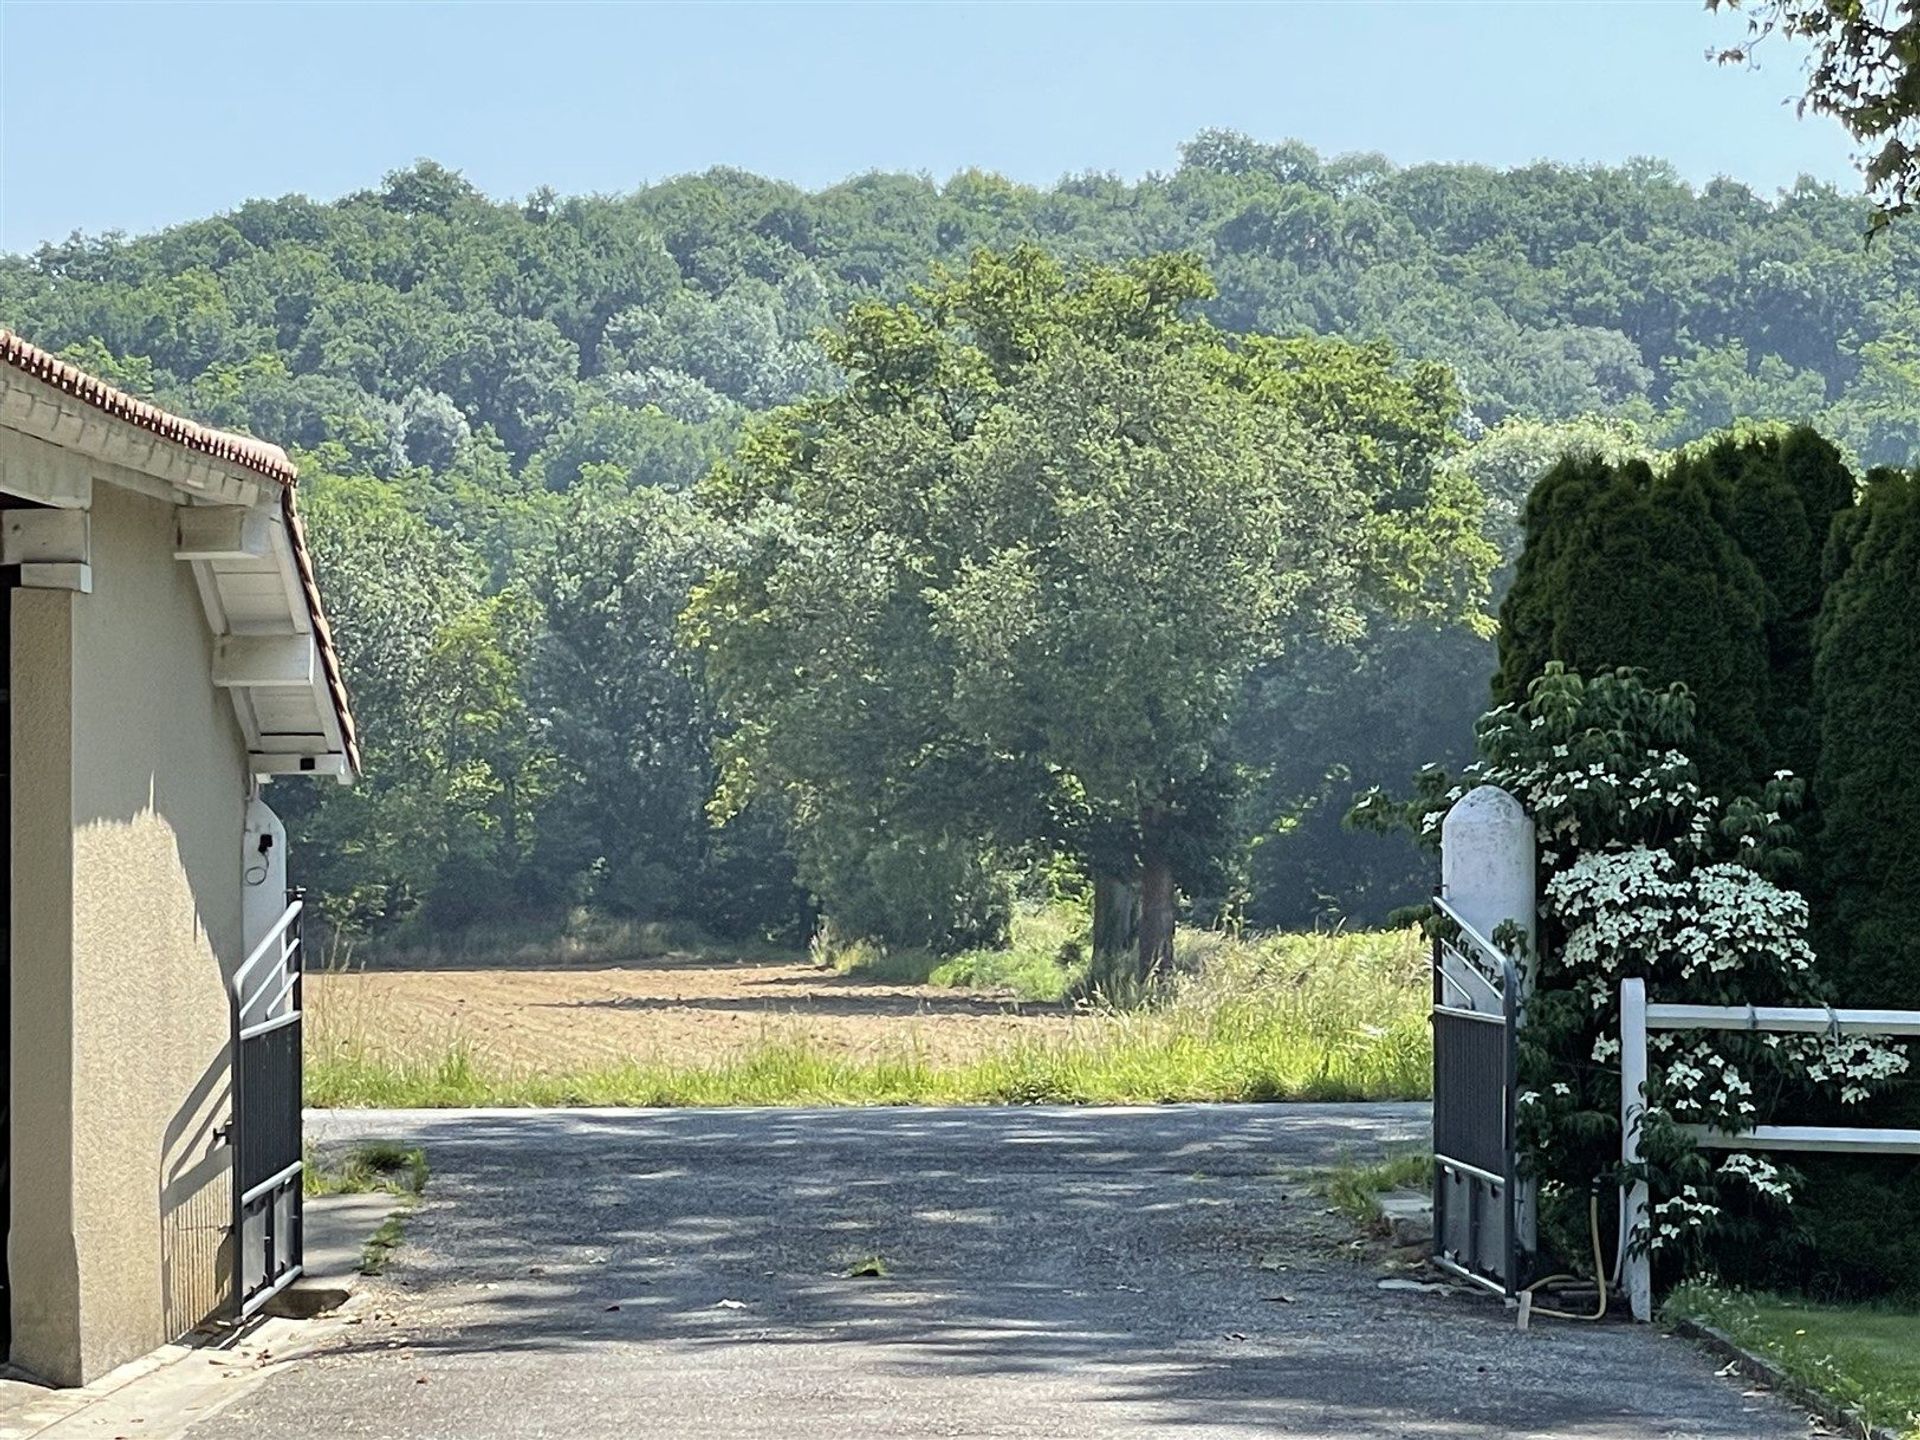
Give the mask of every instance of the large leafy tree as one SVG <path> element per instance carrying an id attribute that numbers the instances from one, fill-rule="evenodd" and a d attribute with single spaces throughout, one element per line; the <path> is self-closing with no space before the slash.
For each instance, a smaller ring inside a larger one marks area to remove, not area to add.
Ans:
<path id="1" fill-rule="evenodd" d="M 1357 790 L 1390 782 L 1432 756 L 1465 751 L 1472 721 L 1483 708 L 1490 642 L 1482 624 L 1427 620 L 1373 626 L 1365 636 L 1301 636 L 1253 674 L 1233 729 L 1232 753 L 1252 782 L 1243 810 L 1247 834 L 1244 914 L 1259 924 L 1301 925 L 1353 918 L 1377 921 L 1421 892 L 1424 861 L 1402 838 L 1351 829 L 1341 823 Z M 1248 348 L 1264 360 L 1284 365 L 1269 391 L 1320 429 L 1340 434 L 1351 448 L 1366 493 L 1377 496 L 1454 495 L 1459 516 L 1476 512 L 1489 542 L 1503 533 L 1490 507 L 1499 487 L 1488 487 L 1468 463 L 1488 442 L 1465 451 L 1455 427 L 1462 401 L 1451 375 L 1439 365 L 1406 365 L 1384 344 L 1356 346 L 1318 339 L 1254 340 Z M 1494 469 L 1520 469 L 1505 443 Z"/>
<path id="2" fill-rule="evenodd" d="M 802 839 L 851 826 L 1071 849 L 1097 875 L 1139 887 L 1138 979 L 1170 963 L 1177 892 L 1222 859 L 1233 783 L 1223 745 L 1233 707 L 1249 670 L 1311 632 L 1358 633 L 1374 605 L 1442 609 L 1472 603 L 1487 566 L 1468 505 L 1413 483 L 1380 484 L 1368 446 L 1401 443 L 1395 425 L 1349 436 L 1336 420 L 1347 398 L 1339 365 L 1283 345 L 1233 346 L 1189 310 L 1213 292 L 1204 271 L 1185 256 L 1069 271 L 1037 249 L 982 255 L 901 305 L 859 307 L 829 350 L 847 377 L 843 393 L 778 412 L 708 484 L 710 504 L 745 530 L 747 548 L 697 595 L 688 622 L 734 730 L 724 744 L 727 797 L 781 796 L 802 819 Z M 1115 928 L 1096 916 L 1097 941 Z"/>
<path id="3" fill-rule="evenodd" d="M 1744 10 L 1748 17 L 1748 39 L 1721 52 L 1723 62 L 1745 62 L 1759 43 L 1775 32 L 1806 44 L 1811 52 L 1803 107 L 1836 118 L 1863 148 L 1861 163 L 1868 186 L 1878 204 L 1876 228 L 1912 211 L 1920 197 L 1920 48 L 1920 21 L 1911 0 L 1752 0 L 1706 0 L 1711 9 Z"/>
<path id="4" fill-rule="evenodd" d="M 511 908 L 546 767 L 544 748 L 526 718 L 519 679 L 533 625 L 524 594 L 483 595 L 478 561 L 449 535 L 435 531 L 377 482 L 337 478 L 310 464 L 306 505 L 316 564 L 336 629 L 366 750 L 367 778 L 352 788 L 291 787 L 273 797 L 295 836 L 300 879 L 314 888 L 332 923 L 350 933 L 365 933 L 425 910 L 439 920 L 462 921 Z"/>
<path id="5" fill-rule="evenodd" d="M 727 553 L 728 538 L 682 495 L 657 490 L 630 494 L 611 484 L 585 496 L 565 523 L 535 583 L 546 621 L 528 677 L 534 715 L 554 754 L 557 773 L 541 810 L 537 874 L 550 891 L 643 919 L 695 919 L 719 935 L 804 934 L 811 918 L 782 847 L 783 834 L 761 805 L 717 830 L 705 810 L 713 785 L 713 725 L 697 658 L 675 645 L 675 622 L 693 587 Z"/>
<path id="6" fill-rule="evenodd" d="M 1593 168 L 1396 165 L 1382 156 L 1323 157 L 1304 146 L 1217 132 L 1195 138 L 1174 169 L 1133 182 L 1082 174 L 1037 188 L 970 171 L 945 182 L 876 173 L 813 193 L 732 170 L 670 180 L 624 195 L 495 201 L 429 162 L 333 202 L 287 195 L 143 236 L 78 236 L 0 260 L 0 320 L 122 385 L 185 413 L 329 457 L 317 469 L 380 480 L 314 506 L 313 531 L 370 547 L 359 591 L 437 627 L 404 588 L 449 555 L 464 578 L 457 642 L 513 662 L 465 666 L 474 683 L 514 673 L 512 723 L 530 755 L 544 745 L 543 715 L 522 657 L 545 558 L 580 489 L 688 487 L 736 443 L 746 416 L 840 383 L 813 335 L 858 299 L 898 299 L 940 263 L 961 263 L 975 248 L 1038 241 L 1059 257 L 1112 263 L 1182 247 L 1204 252 L 1219 289 L 1197 312 L 1233 333 L 1387 337 L 1398 351 L 1383 373 L 1427 392 L 1446 427 L 1487 440 L 1450 458 L 1513 519 L 1535 473 L 1526 432 L 1555 417 L 1601 411 L 1664 446 L 1745 414 L 1805 410 L 1865 464 L 1910 464 L 1919 439 L 1914 240 L 1902 227 L 1862 247 L 1870 203 L 1809 181 L 1767 198 L 1725 179 L 1695 189 L 1657 160 Z M 1304 919 L 1296 897 L 1417 895 L 1423 877 L 1333 824 L 1343 786 L 1464 747 L 1483 672 L 1471 633 L 1431 625 L 1260 666 L 1264 722 L 1239 735 L 1206 803 L 1265 837 L 1250 867 L 1225 876 L 1211 843 L 1187 884 L 1197 892 L 1251 882 L 1250 917 Z M 414 782 L 441 771 L 378 757 L 366 790 L 324 799 L 329 828 L 309 831 L 302 863 L 369 886 L 354 908 L 375 925 L 460 894 L 510 903 L 574 890 L 551 828 L 582 823 L 570 808 L 541 806 L 518 888 L 497 883 L 508 850 L 501 789 L 460 784 L 397 844 L 388 765 Z M 991 936 L 1001 905 L 982 828 L 932 836 L 845 826 L 821 884 L 905 933 Z M 1300 375 L 1342 374 L 1337 394 L 1388 399 L 1367 349 L 1292 337 L 1265 347 L 1312 355 Z M 385 690 L 384 642 L 348 658 L 356 696 Z M 917 808 L 952 821 L 988 789 L 956 766 L 960 799 Z M 1433 433 L 1380 430 L 1376 454 L 1417 454 Z M 1443 403 L 1424 360 L 1453 369 L 1461 395 Z M 366 699 L 369 741 L 384 744 L 388 712 Z M 1344 404 L 1343 423 L 1363 433 L 1371 400 Z M 390 503 L 421 523 L 400 542 Z M 1267 777 L 1235 802 L 1241 772 Z"/>

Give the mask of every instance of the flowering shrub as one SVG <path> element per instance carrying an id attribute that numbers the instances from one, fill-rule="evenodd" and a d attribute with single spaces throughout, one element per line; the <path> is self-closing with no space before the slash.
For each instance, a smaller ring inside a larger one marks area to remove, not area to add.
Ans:
<path id="1" fill-rule="evenodd" d="M 1705 794 L 1687 752 L 1694 706 L 1683 687 L 1653 690 L 1629 670 L 1586 679 L 1551 665 L 1521 704 L 1497 707 L 1476 729 L 1479 758 L 1454 779 L 1431 766 L 1420 775 L 1412 801 L 1397 803 L 1372 793 L 1355 810 L 1361 823 L 1409 825 L 1435 843 L 1446 809 L 1475 785 L 1493 784 L 1520 798 L 1536 823 L 1541 871 L 1540 947 L 1522 1035 L 1519 1125 L 1524 1164 L 1540 1184 L 1542 1241 L 1564 1256 L 1585 1254 L 1589 1190 L 1599 1184 L 1610 1198 L 1620 1182 L 1619 982 L 1637 976 L 1663 1002 L 1812 1006 L 1824 1003 L 1803 897 L 1788 886 L 1801 865 L 1791 818 L 1803 784 L 1785 771 L 1731 799 Z M 1698 1152 L 1676 1126 L 1702 1124 L 1737 1132 L 1817 1096 L 1854 1106 L 1909 1065 L 1901 1046 L 1835 1035 L 1658 1032 L 1650 1037 L 1651 1092 L 1642 1139 L 1642 1172 L 1655 1194 L 1650 1245 L 1663 1254 L 1710 1260 L 1756 1240 L 1779 1241 L 1795 1173 L 1760 1155 Z"/>

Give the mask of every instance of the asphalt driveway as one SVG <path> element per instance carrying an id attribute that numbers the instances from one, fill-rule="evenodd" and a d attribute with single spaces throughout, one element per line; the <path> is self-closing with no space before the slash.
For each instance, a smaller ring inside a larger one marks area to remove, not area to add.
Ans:
<path id="1" fill-rule="evenodd" d="M 281 1369 L 245 1399 L 191 1431 L 196 1440 L 271 1440 L 302 1435 L 480 1438 L 1039 1436 L 1563 1437 L 1799 1440 L 1806 1417 L 1715 1375 L 1715 1365 L 1685 1344 L 1639 1328 L 1541 1323 L 1523 1335 L 1495 1301 L 1387 1291 L 1343 1249 L 1341 1229 L 1296 1175 L 1305 1168 L 1423 1135 L 1423 1106 L 1319 1106 L 1099 1109 L 345 1112 L 311 1116 L 310 1131 L 323 1146 L 366 1135 L 424 1143 L 433 1173 L 427 1197 L 365 1315 L 334 1349 Z"/>

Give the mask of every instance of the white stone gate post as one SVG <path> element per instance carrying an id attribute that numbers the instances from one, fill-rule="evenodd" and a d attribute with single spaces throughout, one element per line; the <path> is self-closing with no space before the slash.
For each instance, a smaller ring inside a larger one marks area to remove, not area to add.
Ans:
<path id="1" fill-rule="evenodd" d="M 1461 798 L 1448 812 L 1442 824 L 1442 894 L 1454 911 L 1489 941 L 1509 925 L 1524 937 L 1524 953 L 1513 956 L 1521 977 L 1520 1024 L 1525 1024 L 1525 1004 L 1532 990 L 1537 959 L 1537 850 L 1534 824 L 1517 798 L 1494 785 L 1481 785 Z M 1534 1184 L 1523 1180 L 1517 1196 L 1517 1239 L 1521 1249 L 1530 1252 L 1537 1247 L 1537 1214 Z"/>

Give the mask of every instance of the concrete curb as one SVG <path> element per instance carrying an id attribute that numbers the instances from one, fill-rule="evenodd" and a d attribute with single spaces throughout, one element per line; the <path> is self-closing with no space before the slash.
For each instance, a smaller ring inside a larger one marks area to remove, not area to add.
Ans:
<path id="1" fill-rule="evenodd" d="M 316 1337 L 308 1326 L 284 1319 L 262 1318 L 240 1332 L 203 1329 L 122 1366 L 86 1386 L 73 1388 L 37 1387 L 0 1410 L 0 1440 L 90 1440 L 102 1436 L 140 1435 L 155 1440 L 182 1440 L 191 1427 L 239 1399 L 283 1361 L 304 1354 Z"/>
<path id="2" fill-rule="evenodd" d="M 1828 1396 L 1791 1377 L 1775 1362 L 1741 1345 L 1730 1336 L 1716 1328 L 1691 1319 L 1683 1319 L 1674 1324 L 1675 1333 L 1734 1363 L 1743 1375 L 1760 1382 L 1844 1432 L 1864 1440 L 1904 1440 L 1900 1434 L 1885 1427 L 1867 1425 Z"/>
<path id="3" fill-rule="evenodd" d="M 394 1212 L 410 1209 L 416 1197 L 373 1191 L 306 1198 L 303 1213 L 305 1273 L 266 1308 L 270 1314 L 299 1319 L 311 1318 L 338 1308 L 360 1289 L 366 1278 L 360 1271 L 366 1242 Z"/>
<path id="4" fill-rule="evenodd" d="M 395 1211 L 410 1208 L 414 1197 L 375 1192 L 307 1199 L 307 1273 L 240 1330 L 204 1328 L 115 1369 L 86 1387 L 55 1388 L 0 1371 L 0 1440 L 51 1440 L 137 1433 L 158 1440 L 175 1440 L 197 1423 L 238 1400 L 278 1367 L 316 1352 L 354 1321 L 326 1317 L 349 1305 L 365 1282 L 359 1270 L 365 1240 Z"/>

